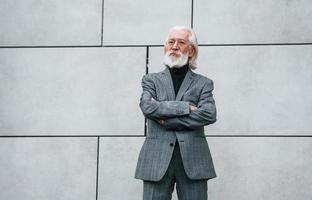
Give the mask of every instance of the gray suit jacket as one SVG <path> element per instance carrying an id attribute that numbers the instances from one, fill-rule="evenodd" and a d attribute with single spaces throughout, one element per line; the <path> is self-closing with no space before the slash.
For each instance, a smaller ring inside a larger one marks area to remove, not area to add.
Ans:
<path id="1" fill-rule="evenodd" d="M 142 81 L 142 85 L 143 91 L 140 100 L 140 107 L 147 120 L 148 132 L 145 140 L 140 152 L 135 174 L 135 178 L 144 180 L 155 181 L 159 181 L 164 175 L 169 165 L 172 155 L 174 149 L 171 143 L 175 144 L 176 138 L 179 142 L 181 155 L 186 173 L 190 179 L 210 179 L 216 177 L 213 163 L 208 145 L 204 133 L 204 126 L 216 122 L 216 111 L 215 104 L 212 93 L 213 87 L 213 81 L 201 75 L 195 73 L 189 69 L 183 81 L 176 97 L 175 96 L 172 80 L 169 69 L 167 68 L 161 72 L 144 75 Z M 198 110 L 190 113 L 189 108 L 189 103 L 197 106 Z M 158 123 L 155 119 L 165 119 L 163 124 Z"/>

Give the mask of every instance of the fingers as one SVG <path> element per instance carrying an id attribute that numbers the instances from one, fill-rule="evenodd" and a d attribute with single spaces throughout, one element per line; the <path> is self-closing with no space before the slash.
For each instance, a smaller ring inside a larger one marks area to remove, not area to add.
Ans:
<path id="1" fill-rule="evenodd" d="M 190 105 L 190 112 L 194 112 L 197 111 L 198 108 L 196 106 Z"/>
<path id="2" fill-rule="evenodd" d="M 164 120 L 160 119 L 155 120 L 160 124 L 163 124 L 164 122 Z"/>

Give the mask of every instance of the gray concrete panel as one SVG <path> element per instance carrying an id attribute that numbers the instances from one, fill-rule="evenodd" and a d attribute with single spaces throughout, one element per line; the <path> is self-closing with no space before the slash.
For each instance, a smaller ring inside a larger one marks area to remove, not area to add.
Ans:
<path id="1" fill-rule="evenodd" d="M 54 200 L 58 199 L 67 200 L 78 200 L 95 199 L 96 191 L 96 180 L 97 138 L 0 138 L 0 199 L 5 200 Z"/>
<path id="2" fill-rule="evenodd" d="M 291 200 L 296 199 L 301 200 L 310 199 L 312 194 L 312 173 L 311 169 L 312 159 L 312 138 L 276 138 L 269 137 L 265 138 L 207 138 L 209 143 L 217 174 L 217 178 L 213 179 L 208 183 L 209 199 L 251 200 L 260 200 L 264 199 L 269 200 Z"/>
<path id="3" fill-rule="evenodd" d="M 144 135 L 144 118 L 139 108 L 139 100 L 141 92 L 141 79 L 145 72 L 145 60 L 146 48 L 52 48 L 48 49 L 44 48 L 18 49 L 0 49 L 0 135 L 38 135 L 55 134 L 59 135 L 66 134 L 91 134 L 112 135 L 119 134 Z"/>
<path id="4" fill-rule="evenodd" d="M 18 46 L 25 45 L 30 46 L 71 45 L 100 45 L 101 41 L 102 5 L 102 0 L 91 0 L 87 1 L 81 0 L 70 0 L 65 2 L 62 0 L 30 0 L 26 1 L 20 0 L 2 0 L 0 4 L 0 46 Z"/>
<path id="5" fill-rule="evenodd" d="M 99 200 L 105 200 L 109 199 L 120 200 L 135 200 L 142 199 L 143 185 L 142 181 L 134 178 L 136 164 L 141 147 L 145 138 L 143 137 L 135 137 L 121 138 L 122 137 L 115 138 L 103 137 L 100 138 L 99 175 Z"/>
<path id="6" fill-rule="evenodd" d="M 186 0 L 182 1 L 178 0 L 172 0 L 168 1 L 162 0 L 157 1 L 149 0 L 136 0 L 135 2 L 127 0 L 105 0 L 104 5 L 104 45 L 117 45 L 158 44 L 162 44 L 165 38 L 169 28 L 175 25 L 185 25 L 190 26 L 191 22 L 191 0 Z"/>
<path id="7" fill-rule="evenodd" d="M 216 123 L 206 127 L 206 134 L 210 135 L 215 134 L 262 134 L 266 135 L 271 134 L 311 134 L 312 128 L 312 95 L 308 92 L 312 90 L 312 71 L 310 67 L 312 50 L 312 46 L 245 46 L 243 47 L 200 47 L 199 53 L 198 68 L 195 72 L 202 74 L 214 80 L 215 89 L 213 93 L 215 98 L 217 107 L 218 119 Z M 156 72 L 165 68 L 162 64 L 163 52 L 163 48 L 150 48 L 150 61 L 149 72 Z"/>
<path id="8" fill-rule="evenodd" d="M 283 0 L 263 0 L 259 1 L 237 0 L 196 0 L 194 3 L 194 28 L 197 33 L 200 43 L 212 44 L 229 43 L 272 43 L 305 42 L 312 42 L 312 28 L 311 24 L 312 12 L 312 2 L 308 0 L 300 0 L 296 1 L 292 0 L 287 1 Z"/>
<path id="9" fill-rule="evenodd" d="M 276 138 L 272 137 L 262 138 L 249 138 L 237 137 L 221 138 L 207 137 L 217 173 L 217 178 L 213 179 L 208 182 L 208 187 L 209 199 L 220 199 L 243 200 L 256 199 L 280 200 L 307 199 L 311 196 L 312 184 L 312 173 L 310 169 L 312 162 L 311 156 L 312 144 L 312 140 L 308 138 Z M 141 180 L 134 179 L 134 172 L 139 151 L 143 142 L 144 138 L 101 138 L 100 148 L 99 183 L 99 200 L 110 199 L 122 200 L 125 199 L 133 200 L 142 199 L 142 189 L 143 185 Z M 174 200 L 177 200 L 176 191 L 174 191 Z"/>

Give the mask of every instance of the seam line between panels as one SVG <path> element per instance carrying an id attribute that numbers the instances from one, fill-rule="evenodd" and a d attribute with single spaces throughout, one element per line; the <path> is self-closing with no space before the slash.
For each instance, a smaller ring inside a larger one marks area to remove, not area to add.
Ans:
<path id="1" fill-rule="evenodd" d="M 75 137 L 79 138 L 86 137 L 88 138 L 93 137 L 126 137 L 144 137 L 147 135 L 0 135 L 0 138 L 41 138 L 45 137 L 48 138 L 52 138 L 73 137 L 71 138 Z M 205 137 L 256 137 L 296 137 L 300 138 L 299 137 L 305 138 L 308 137 L 312 137 L 312 135 L 205 135 Z"/>
<path id="2" fill-rule="evenodd" d="M 146 67 L 145 74 L 147 74 L 149 73 L 149 46 L 146 46 L 146 64 L 145 69 Z M 147 134 L 147 119 L 148 118 L 144 117 L 144 136 L 148 135 Z"/>
<path id="3" fill-rule="evenodd" d="M 97 151 L 96 166 L 96 189 L 95 187 L 96 191 L 96 198 L 94 199 L 98 200 L 98 184 L 99 168 L 99 142 L 100 138 L 98 135 L 97 140 Z"/>
<path id="4" fill-rule="evenodd" d="M 101 10 L 102 8 L 101 13 L 101 44 L 99 45 L 103 46 L 103 33 L 104 29 L 103 31 L 104 21 L 104 0 L 102 0 L 102 6 Z"/>
<path id="5" fill-rule="evenodd" d="M 144 137 L 144 135 L 67 135 L 63 134 L 65 135 L 0 135 L 0 138 L 45 138 L 43 137 L 50 138 L 59 138 L 66 137 L 75 138 L 73 137 L 81 138 L 85 137 L 89 138 L 94 137 Z"/>
<path id="6" fill-rule="evenodd" d="M 97 157 L 96 172 L 96 200 L 98 200 L 98 190 L 99 174 L 99 148 L 100 138 L 98 135 L 97 140 Z"/>
<path id="7" fill-rule="evenodd" d="M 158 44 L 152 45 L 148 45 L 141 44 L 137 45 L 71 45 L 65 46 L 67 45 L 59 46 L 13 46 L 0 46 L 0 49 L 11 48 L 100 48 L 113 47 L 111 48 L 118 47 L 147 47 L 145 46 L 154 47 L 162 47 L 165 45 L 156 45 Z M 308 45 L 312 45 L 312 43 L 248 43 L 242 44 L 244 43 L 238 44 L 233 43 L 230 43 L 226 44 L 199 44 L 199 46 L 292 46 L 301 45 L 303 46 Z"/>
<path id="8" fill-rule="evenodd" d="M 150 73 L 148 72 L 149 68 L 149 46 L 146 46 L 146 74 Z"/>
<path id="9" fill-rule="evenodd" d="M 193 19 L 194 5 L 194 0 L 191 0 L 191 27 L 193 30 Z"/>

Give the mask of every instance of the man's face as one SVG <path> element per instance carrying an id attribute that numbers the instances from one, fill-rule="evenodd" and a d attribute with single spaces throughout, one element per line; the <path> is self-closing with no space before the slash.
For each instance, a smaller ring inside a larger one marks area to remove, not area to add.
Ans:
<path id="1" fill-rule="evenodd" d="M 188 58 L 191 58 L 194 54 L 194 49 L 191 45 L 188 38 L 189 38 L 190 33 L 186 30 L 173 30 L 169 35 L 168 40 L 165 45 L 165 53 L 169 53 L 169 56 L 174 60 L 175 60 L 182 56 L 182 54 L 188 54 Z"/>

